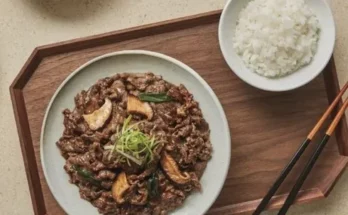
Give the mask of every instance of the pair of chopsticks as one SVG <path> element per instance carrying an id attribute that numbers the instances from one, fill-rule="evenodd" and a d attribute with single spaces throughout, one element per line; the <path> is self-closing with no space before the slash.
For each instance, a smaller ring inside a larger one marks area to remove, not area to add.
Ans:
<path id="1" fill-rule="evenodd" d="M 347 82 L 335 99 L 308 135 L 306 139 L 299 148 L 295 154 L 287 165 L 283 170 L 280 175 L 270 189 L 256 209 L 252 215 L 259 215 L 265 209 L 268 204 L 270 200 L 287 176 L 301 156 L 315 135 L 322 126 L 325 121 L 341 99 L 348 87 L 348 82 Z M 289 194 L 284 204 L 277 215 L 285 215 L 290 207 L 294 202 L 299 191 L 321 153 L 334 131 L 345 112 L 348 106 L 348 98 L 344 101 L 343 105 L 337 114 L 327 130 L 325 135 L 321 142 L 316 147 L 315 151 L 302 172 Z"/>

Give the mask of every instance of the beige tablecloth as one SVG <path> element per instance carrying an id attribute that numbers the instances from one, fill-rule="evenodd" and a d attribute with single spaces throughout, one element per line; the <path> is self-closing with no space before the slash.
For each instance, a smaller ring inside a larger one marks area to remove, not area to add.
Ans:
<path id="1" fill-rule="evenodd" d="M 28 215 L 33 214 L 31 202 L 18 138 L 10 99 L 8 87 L 32 51 L 36 46 L 83 36 L 91 35 L 124 28 L 199 13 L 222 8 L 226 0 L 0 0 L 0 144 L 1 148 L 0 153 L 0 214 L 9 215 Z M 336 186 L 329 198 L 305 205 L 293 207 L 289 214 L 327 215 L 343 215 L 348 214 L 348 173 L 345 173 Z M 348 80 L 348 72 L 346 64 L 348 60 L 348 0 L 332 0 L 331 4 L 333 9 L 337 25 L 337 43 L 335 53 L 337 67 L 341 84 Z"/>

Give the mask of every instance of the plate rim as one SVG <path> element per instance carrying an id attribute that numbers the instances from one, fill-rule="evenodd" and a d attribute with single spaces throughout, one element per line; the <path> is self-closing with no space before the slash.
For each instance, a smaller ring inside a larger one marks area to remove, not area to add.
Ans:
<path id="1" fill-rule="evenodd" d="M 223 181 L 218 187 L 218 191 L 214 197 L 212 202 L 210 202 L 202 214 L 205 214 L 211 207 L 221 192 L 227 178 L 230 165 L 231 161 L 231 150 L 232 146 L 231 141 L 231 136 L 229 126 L 225 112 L 220 101 L 213 90 L 205 80 L 193 69 L 184 63 L 174 58 L 164 54 L 157 52 L 150 51 L 146 50 L 124 50 L 112 52 L 98 56 L 88 61 L 80 66 L 65 78 L 55 91 L 50 100 L 46 109 L 40 132 L 40 161 L 43 170 L 44 176 L 50 191 L 61 208 L 68 214 L 68 210 L 64 206 L 56 197 L 56 195 L 53 191 L 53 185 L 49 179 L 48 181 L 48 174 L 46 170 L 46 166 L 44 161 L 43 148 L 44 133 L 48 116 L 51 109 L 53 103 L 60 92 L 69 81 L 76 75 L 81 71 L 94 63 L 106 58 L 122 55 L 144 55 L 153 57 L 161 59 L 172 63 L 180 67 L 192 75 L 198 80 L 209 93 L 214 102 L 216 106 L 218 111 L 222 117 L 222 121 L 223 127 L 227 128 L 226 131 L 225 137 L 228 142 L 226 150 L 227 150 L 227 157 L 228 163 L 226 167 L 228 167 L 224 170 Z"/>
<path id="2" fill-rule="evenodd" d="M 227 64 L 234 74 L 240 79 L 244 82 L 251 86 L 265 91 L 276 92 L 284 92 L 293 90 L 301 87 L 307 84 L 313 80 L 321 74 L 332 57 L 334 50 L 336 42 L 337 33 L 335 20 L 333 16 L 332 10 L 327 0 L 320 0 L 324 5 L 329 14 L 328 18 L 333 24 L 333 39 L 332 46 L 330 47 L 329 56 L 324 62 L 323 60 L 321 68 L 317 73 L 313 73 L 313 76 L 309 79 L 292 86 L 293 87 L 273 88 L 271 87 L 258 85 L 249 80 L 235 71 L 236 68 L 230 60 L 228 60 L 228 55 L 225 47 L 224 46 L 222 41 L 224 41 L 222 32 L 227 29 L 223 29 L 223 23 L 226 22 L 227 11 L 229 7 L 232 7 L 232 3 L 237 0 L 227 0 L 221 14 L 218 26 L 218 34 L 219 46 L 224 59 Z M 244 62 L 241 63 L 244 64 Z M 247 0 L 250 1 L 252 0 Z M 252 72 L 254 71 L 249 71 Z"/>

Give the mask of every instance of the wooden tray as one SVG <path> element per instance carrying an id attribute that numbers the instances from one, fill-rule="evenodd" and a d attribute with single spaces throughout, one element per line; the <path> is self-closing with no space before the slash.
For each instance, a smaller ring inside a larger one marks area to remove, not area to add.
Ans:
<path id="1" fill-rule="evenodd" d="M 51 194 L 43 175 L 39 152 L 39 137 L 45 110 L 54 92 L 66 77 L 81 65 L 95 57 L 114 51 L 129 49 L 144 49 L 163 53 L 181 60 L 200 74 L 211 86 L 221 101 L 228 119 L 232 138 L 232 156 L 230 170 L 222 192 L 208 214 L 248 214 L 255 209 L 261 199 L 312 127 L 339 90 L 334 62 L 332 59 L 323 73 L 308 85 L 294 91 L 282 93 L 264 92 L 249 86 L 236 77 L 226 64 L 220 51 L 217 37 L 218 23 L 221 10 L 208 13 L 104 34 L 40 47 L 36 48 L 13 83 L 10 88 L 15 116 L 34 210 L 36 215 L 58 215 L 64 213 Z M 327 196 L 347 164 L 348 158 L 347 126 L 345 119 L 340 124 L 336 134 L 336 138 L 332 138 L 306 182 L 296 203 L 308 202 Z M 270 208 L 280 208 L 296 177 L 316 142 L 313 142 L 305 155 L 273 199 Z"/>

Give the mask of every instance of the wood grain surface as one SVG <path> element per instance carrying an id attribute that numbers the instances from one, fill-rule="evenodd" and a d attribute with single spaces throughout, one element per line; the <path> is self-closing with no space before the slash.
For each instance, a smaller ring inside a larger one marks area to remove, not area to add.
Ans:
<path id="1" fill-rule="evenodd" d="M 232 154 L 230 170 L 223 189 L 208 214 L 250 214 L 254 209 L 290 158 L 332 100 L 339 89 L 333 60 L 331 60 L 324 73 L 307 85 L 294 91 L 281 93 L 265 92 L 249 86 L 236 77 L 226 64 L 220 51 L 217 37 L 218 21 L 221 10 L 189 17 L 86 38 L 39 47 L 35 50 L 10 88 L 21 144 L 34 210 L 37 215 L 59 215 L 64 213 L 51 194 L 44 177 L 40 160 L 40 132 L 46 108 L 55 91 L 65 78 L 80 66 L 95 57 L 114 51 L 130 49 L 142 49 L 164 53 L 187 64 L 200 74 L 214 90 L 221 102 L 228 118 L 232 141 Z M 303 188 L 296 203 L 303 203 L 325 197 L 329 192 L 347 164 L 347 126 L 344 119 L 339 125 L 337 136 L 331 140 L 318 161 Z M 270 208 L 280 208 L 295 179 L 312 151 L 317 139 L 315 139 L 271 202 Z"/>

